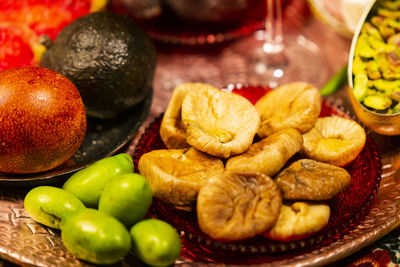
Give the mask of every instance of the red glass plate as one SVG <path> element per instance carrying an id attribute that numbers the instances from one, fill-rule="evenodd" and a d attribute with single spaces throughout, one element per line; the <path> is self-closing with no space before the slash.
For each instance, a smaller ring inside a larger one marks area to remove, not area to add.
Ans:
<path id="1" fill-rule="evenodd" d="M 182 254 L 191 260 L 205 262 L 222 262 L 228 264 L 252 264 L 277 261 L 293 257 L 326 245 L 340 238 L 358 223 L 359 219 L 367 213 L 379 187 L 382 172 L 381 163 L 376 144 L 368 132 L 365 146 L 356 159 L 345 167 L 352 177 L 352 184 L 348 189 L 330 200 L 331 215 L 328 225 L 319 232 L 312 236 L 301 240 L 286 242 L 273 241 L 261 236 L 239 242 L 221 242 L 212 239 L 202 232 L 199 228 L 195 211 L 191 212 L 177 210 L 170 205 L 155 198 L 148 216 L 164 220 L 176 227 L 181 236 L 183 247 Z M 143 154 L 153 150 L 165 148 L 159 133 L 160 125 L 162 117 L 159 117 L 149 126 L 141 137 L 134 155 L 135 172 L 138 171 L 138 161 Z M 242 95 L 253 103 L 270 90 L 261 87 L 245 86 L 232 86 L 225 90 Z M 350 118 L 349 114 L 336 105 L 323 100 L 320 117 L 332 115 Z"/>

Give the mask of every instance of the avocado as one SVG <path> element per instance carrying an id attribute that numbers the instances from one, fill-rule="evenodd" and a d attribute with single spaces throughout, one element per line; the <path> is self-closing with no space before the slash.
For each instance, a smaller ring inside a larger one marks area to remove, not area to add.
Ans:
<path id="1" fill-rule="evenodd" d="M 68 77 L 77 87 L 82 97 L 88 116 L 99 118 L 112 118 L 141 102 L 151 89 L 157 58 L 155 46 L 145 32 L 135 21 L 124 15 L 108 12 L 96 12 L 78 18 L 61 31 L 54 43 L 47 41 L 47 49 L 41 59 L 40 65 L 54 70 Z"/>

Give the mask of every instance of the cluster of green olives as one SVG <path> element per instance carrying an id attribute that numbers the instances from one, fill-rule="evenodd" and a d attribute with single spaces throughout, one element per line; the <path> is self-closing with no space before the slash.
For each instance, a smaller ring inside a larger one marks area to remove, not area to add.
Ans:
<path id="1" fill-rule="evenodd" d="M 133 172 L 133 164 L 132 159 L 126 152 L 117 155 L 100 160 L 72 175 L 64 184 L 62 188 L 50 186 L 39 186 L 29 191 L 24 200 L 25 209 L 32 219 L 47 226 L 61 230 L 61 237 L 66 248 L 73 254 L 79 258 L 97 264 L 112 264 L 123 258 L 132 248 L 138 258 L 149 265 L 158 266 L 166 266 L 172 264 L 180 254 L 181 248 L 181 242 L 178 234 L 174 228 L 166 222 L 155 219 L 143 219 L 152 203 L 152 191 L 150 185 L 144 177 Z"/>

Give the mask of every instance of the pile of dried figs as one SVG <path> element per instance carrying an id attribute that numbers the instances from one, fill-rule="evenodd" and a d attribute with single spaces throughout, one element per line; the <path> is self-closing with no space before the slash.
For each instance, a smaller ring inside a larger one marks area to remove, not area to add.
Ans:
<path id="1" fill-rule="evenodd" d="M 196 209 L 198 221 L 201 230 L 212 238 L 220 240 L 241 240 L 261 234 L 269 238 L 279 240 L 291 240 L 305 237 L 322 229 L 329 221 L 330 209 L 326 201 L 346 189 L 351 183 L 351 175 L 341 167 L 354 160 L 364 147 L 366 136 L 364 129 L 355 121 L 340 117 L 319 117 L 321 109 L 321 97 L 317 88 L 304 82 L 297 82 L 282 86 L 266 94 L 254 105 L 242 96 L 217 89 L 209 85 L 198 83 L 185 83 L 175 88 L 160 127 L 160 136 L 168 149 L 154 150 L 143 155 L 139 160 L 139 171 L 150 183 L 154 196 L 180 209 L 191 210 Z"/>

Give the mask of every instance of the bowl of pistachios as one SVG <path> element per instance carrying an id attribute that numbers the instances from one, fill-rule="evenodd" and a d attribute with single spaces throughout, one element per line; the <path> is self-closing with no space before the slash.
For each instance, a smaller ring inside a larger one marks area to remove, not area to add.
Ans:
<path id="1" fill-rule="evenodd" d="M 372 130 L 380 134 L 387 135 L 400 135 L 400 0 L 377 0 L 371 2 L 364 12 L 353 37 L 349 58 L 348 79 L 349 83 L 348 92 L 351 104 L 357 117 L 368 127 Z"/>

